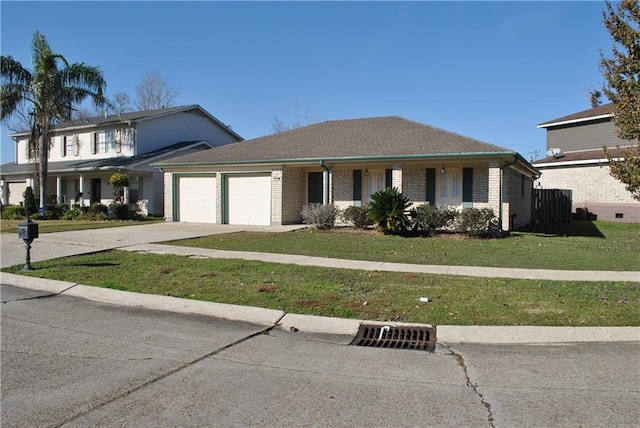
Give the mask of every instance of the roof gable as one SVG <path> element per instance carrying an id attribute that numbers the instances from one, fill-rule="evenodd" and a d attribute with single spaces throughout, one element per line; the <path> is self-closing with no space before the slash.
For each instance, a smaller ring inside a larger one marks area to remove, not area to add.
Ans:
<path id="1" fill-rule="evenodd" d="M 254 139 L 231 144 L 169 160 L 162 164 L 215 163 L 229 163 L 314 160 L 344 159 L 384 157 L 388 158 L 409 156 L 430 155 L 483 154 L 493 153 L 512 154 L 511 150 L 399 117 L 393 116 L 370 118 L 328 121 Z"/>
<path id="2" fill-rule="evenodd" d="M 126 112 L 108 115 L 97 116 L 63 122 L 55 125 L 52 130 L 59 132 L 69 129 L 75 130 L 85 128 L 103 127 L 111 125 L 124 124 L 128 124 L 132 122 L 140 122 L 153 119 L 157 119 L 166 116 L 178 113 L 193 111 L 209 119 L 214 122 L 227 132 L 239 140 L 244 140 L 241 136 L 235 133 L 231 128 L 220 121 L 200 106 L 196 104 L 187 105 L 140 111 L 132 112 Z M 28 135 L 30 131 L 25 131 L 10 135 L 13 136 Z"/>
<path id="3" fill-rule="evenodd" d="M 555 119 L 544 122 L 538 125 L 538 128 L 544 128 L 552 126 L 600 119 L 613 116 L 612 110 L 613 108 L 613 103 L 607 103 L 609 104 L 602 105 L 585 110 Z"/>

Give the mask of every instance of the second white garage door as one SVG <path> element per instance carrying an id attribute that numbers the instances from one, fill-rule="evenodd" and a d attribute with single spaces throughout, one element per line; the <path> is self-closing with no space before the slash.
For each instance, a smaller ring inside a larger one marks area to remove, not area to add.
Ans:
<path id="1" fill-rule="evenodd" d="M 228 224 L 241 225 L 271 225 L 271 177 L 269 173 L 268 175 L 251 175 L 227 176 L 227 220 Z"/>
<path id="2" fill-rule="evenodd" d="M 216 223 L 216 176 L 183 176 L 178 178 L 178 187 L 179 209 L 178 217 L 180 222 Z"/>

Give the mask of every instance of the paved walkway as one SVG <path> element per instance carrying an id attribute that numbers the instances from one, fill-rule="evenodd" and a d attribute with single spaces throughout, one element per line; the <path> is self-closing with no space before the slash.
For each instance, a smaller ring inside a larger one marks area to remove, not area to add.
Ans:
<path id="1" fill-rule="evenodd" d="M 557 270 L 435 265 L 409 264 L 339 259 L 296 255 L 238 251 L 217 250 L 156 244 L 158 242 L 245 231 L 279 232 L 296 230 L 305 226 L 298 225 L 270 227 L 260 226 L 242 226 L 178 223 L 154 223 L 156 224 L 41 234 L 33 243 L 31 252 L 32 262 L 117 248 L 122 250 L 199 257 L 254 260 L 277 263 L 376 271 L 393 271 L 397 272 L 443 274 L 449 275 L 544 280 L 588 281 L 625 281 L 640 282 L 640 271 L 609 271 Z M 1 234 L 1 267 L 25 263 L 25 244 L 17 238 L 17 234 Z"/>
<path id="2" fill-rule="evenodd" d="M 284 226 L 276 227 L 213 225 L 177 223 L 156 223 L 146 225 L 42 234 L 32 245 L 32 262 L 111 249 L 197 257 L 234 258 L 289 264 L 368 270 L 427 273 L 453 275 L 550 280 L 600 281 L 627 281 L 640 282 L 640 272 L 594 271 L 566 271 L 552 270 L 404 264 L 350 260 L 266 253 L 215 250 L 154 244 L 157 242 L 244 231 L 279 232 L 293 230 L 304 226 Z M 289 328 L 294 326 L 302 331 L 322 333 L 355 335 L 358 327 L 363 320 L 348 320 L 291 314 L 273 314 L 261 308 L 245 308 L 232 305 L 192 301 L 163 296 L 152 296 L 86 286 L 67 282 L 47 280 L 3 273 L 1 283 L 34 289 L 56 294 L 62 293 L 110 303 L 189 313 L 199 313 L 228 319 Z M 491 343 L 591 342 L 608 341 L 640 341 L 640 327 L 582 327 L 578 328 L 546 327 L 528 327 L 438 326 L 438 338 L 444 342 Z M 25 244 L 14 234 L 1 234 L 1 267 L 25 263 Z"/>

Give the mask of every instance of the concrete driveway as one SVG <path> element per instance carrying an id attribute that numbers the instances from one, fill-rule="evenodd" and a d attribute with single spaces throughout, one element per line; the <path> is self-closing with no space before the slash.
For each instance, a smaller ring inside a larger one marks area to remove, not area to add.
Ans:
<path id="1" fill-rule="evenodd" d="M 83 230 L 41 234 L 32 244 L 31 255 L 31 261 L 35 262 L 54 258 L 143 244 L 172 240 L 194 238 L 203 236 L 244 231 L 268 231 L 278 232 L 297 229 L 305 227 L 304 225 L 278 226 L 271 227 L 259 226 L 243 226 L 208 224 L 166 222 L 140 225 Z M 25 243 L 18 238 L 17 234 L 9 234 L 5 233 L 0 236 L 1 244 L 1 266 L 5 267 L 25 263 Z"/>

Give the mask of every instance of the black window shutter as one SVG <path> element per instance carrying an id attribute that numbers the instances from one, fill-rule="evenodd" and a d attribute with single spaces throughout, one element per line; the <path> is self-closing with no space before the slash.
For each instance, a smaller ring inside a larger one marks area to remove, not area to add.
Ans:
<path id="1" fill-rule="evenodd" d="M 362 170 L 353 170 L 353 198 L 354 206 L 361 206 L 362 202 Z"/>
<path id="2" fill-rule="evenodd" d="M 391 169 L 386 169 L 385 172 L 385 186 L 388 188 L 393 186 L 393 170 Z"/>
<path id="3" fill-rule="evenodd" d="M 436 196 L 436 168 L 426 168 L 426 201 L 431 205 L 435 205 L 436 201 L 435 202 Z"/>
<path id="4" fill-rule="evenodd" d="M 473 168 L 463 168 L 463 207 L 468 208 L 472 207 L 473 201 Z"/>

